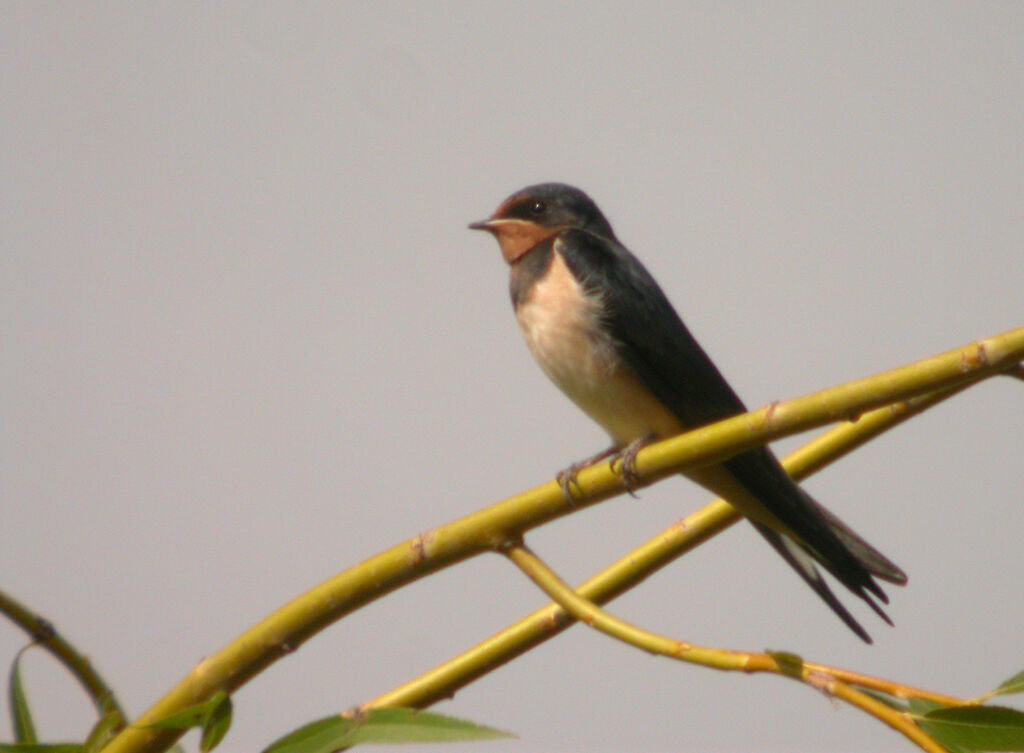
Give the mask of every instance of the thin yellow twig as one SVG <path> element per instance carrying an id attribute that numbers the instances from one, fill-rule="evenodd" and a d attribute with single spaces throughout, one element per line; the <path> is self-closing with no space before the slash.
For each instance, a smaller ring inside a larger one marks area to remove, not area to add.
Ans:
<path id="1" fill-rule="evenodd" d="M 578 621 L 623 642 L 650 653 L 719 670 L 774 674 L 795 679 L 850 703 L 884 722 L 930 753 L 943 753 L 943 749 L 905 715 L 849 687 L 828 667 L 802 663 L 797 671 L 780 664 L 776 658 L 769 654 L 702 647 L 654 633 L 612 616 L 593 603 L 579 596 L 537 556 L 520 542 L 512 542 L 503 549 L 505 555 L 549 596 Z"/>
<path id="2" fill-rule="evenodd" d="M 837 679 L 848 685 L 869 689 L 884 693 L 900 699 L 919 699 L 929 701 L 944 706 L 959 706 L 967 704 L 971 701 L 881 678 L 874 677 L 836 667 L 828 667 L 808 662 L 804 665 L 811 670 L 826 671 Z"/>
<path id="3" fill-rule="evenodd" d="M 829 690 L 831 694 L 870 714 L 905 736 L 912 742 L 929 753 L 948 753 L 948 751 L 917 726 L 908 715 L 890 707 L 860 692 L 843 682 L 835 682 Z"/>

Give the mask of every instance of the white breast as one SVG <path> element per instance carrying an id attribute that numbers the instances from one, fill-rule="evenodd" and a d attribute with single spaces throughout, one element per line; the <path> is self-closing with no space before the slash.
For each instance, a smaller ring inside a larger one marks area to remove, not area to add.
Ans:
<path id="1" fill-rule="evenodd" d="M 566 266 L 562 256 L 555 253 L 548 273 L 533 287 L 517 309 L 517 319 L 527 345 L 543 370 L 560 389 L 608 432 L 616 443 L 625 445 L 635 439 L 652 435 L 665 437 L 681 430 L 678 422 L 646 389 L 618 355 L 611 337 L 600 326 L 603 303 L 599 295 L 585 291 Z"/>

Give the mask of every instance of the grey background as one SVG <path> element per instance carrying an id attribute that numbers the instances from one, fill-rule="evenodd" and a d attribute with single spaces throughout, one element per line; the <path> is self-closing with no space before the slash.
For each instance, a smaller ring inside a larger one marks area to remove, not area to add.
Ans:
<path id="1" fill-rule="evenodd" d="M 491 239 L 464 230 L 522 184 L 557 178 L 590 191 L 751 407 L 844 382 L 1022 325 L 1021 282 L 1024 277 L 1024 5 L 1015 3 L 789 4 L 429 3 L 149 4 L 5 3 L 0 14 L 1 191 L 0 566 L 4 587 L 43 612 L 89 655 L 137 714 L 202 659 L 291 597 L 389 545 L 550 478 L 556 469 L 605 445 L 605 437 L 544 380 L 520 341 L 508 305 L 505 268 Z M 894 630 L 857 608 L 877 643 L 863 647 L 747 527 L 734 529 L 614 604 L 613 612 L 658 631 L 716 646 L 777 649 L 947 692 L 976 695 L 1022 668 L 1020 433 L 1024 384 L 996 379 L 883 438 L 809 482 L 809 488 L 910 573 L 909 588 L 892 590 Z M 436 708 L 520 733 L 522 741 L 463 746 L 478 751 L 647 750 L 902 751 L 908 743 L 876 722 L 788 681 L 716 673 L 649 657 L 578 627 Z M 252 751 L 299 724 L 378 694 L 470 646 L 546 601 L 508 563 L 489 555 L 414 585 L 336 625 L 240 691 L 226 751 Z M 570 581 L 582 579 L 707 500 L 696 486 L 673 481 L 547 526 L 529 540 Z M 77 689 L 39 652 L 24 663 L 42 732 L 51 739 L 82 736 L 92 717 Z M 0 657 L 8 661 L 25 637 L 1 624 Z"/>

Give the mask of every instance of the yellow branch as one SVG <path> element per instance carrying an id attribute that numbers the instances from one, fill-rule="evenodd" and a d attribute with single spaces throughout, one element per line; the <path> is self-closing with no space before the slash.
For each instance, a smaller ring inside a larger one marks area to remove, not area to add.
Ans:
<path id="1" fill-rule="evenodd" d="M 449 696 L 472 681 L 560 633 L 575 621 L 556 603 L 540 609 L 473 648 L 418 677 L 364 704 L 361 708 L 404 707 L 424 707 Z M 638 584 L 650 575 L 741 519 L 736 510 L 720 499 L 667 529 L 579 587 L 576 592 L 594 603 L 603 604 Z M 790 455 L 782 463 L 793 479 L 801 480 L 877 436 L 969 386 L 965 384 L 931 393 L 867 413 L 855 424 L 845 423 L 827 432 Z M 902 697 L 919 697 L 947 705 L 960 702 L 954 698 L 847 671 L 841 679 Z"/>
<path id="2" fill-rule="evenodd" d="M 567 504 L 557 483 L 551 482 L 413 538 L 340 573 L 275 612 L 199 664 L 183 680 L 104 748 L 105 753 L 154 752 L 168 748 L 181 734 L 144 726 L 207 698 L 217 691 L 232 692 L 279 658 L 291 652 L 322 629 L 369 602 L 437 570 L 496 547 L 509 538 L 621 491 L 618 478 L 606 464 L 583 471 L 578 478 L 583 497 L 571 505 Z M 851 417 L 878 406 L 1009 369 L 1024 358 L 1024 327 L 873 377 L 730 419 L 648 447 L 637 456 L 637 469 L 643 484 L 687 467 L 714 462 L 759 444 L 845 417 Z"/>

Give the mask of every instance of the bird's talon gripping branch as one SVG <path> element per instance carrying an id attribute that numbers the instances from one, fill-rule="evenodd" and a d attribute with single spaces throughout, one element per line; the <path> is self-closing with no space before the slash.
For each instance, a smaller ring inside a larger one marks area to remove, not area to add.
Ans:
<path id="1" fill-rule="evenodd" d="M 615 454 L 619 449 L 615 446 L 611 446 L 601 452 L 577 462 L 558 472 L 556 479 L 562 490 L 564 498 L 569 505 L 574 505 L 574 499 L 572 487 L 580 488 L 576 478 L 579 472 Z"/>
<path id="2" fill-rule="evenodd" d="M 636 457 L 640 450 L 654 440 L 652 435 L 634 440 L 618 453 L 611 463 L 612 471 L 620 474 L 623 488 L 633 497 L 637 498 L 636 490 L 641 480 L 636 469 Z"/>

